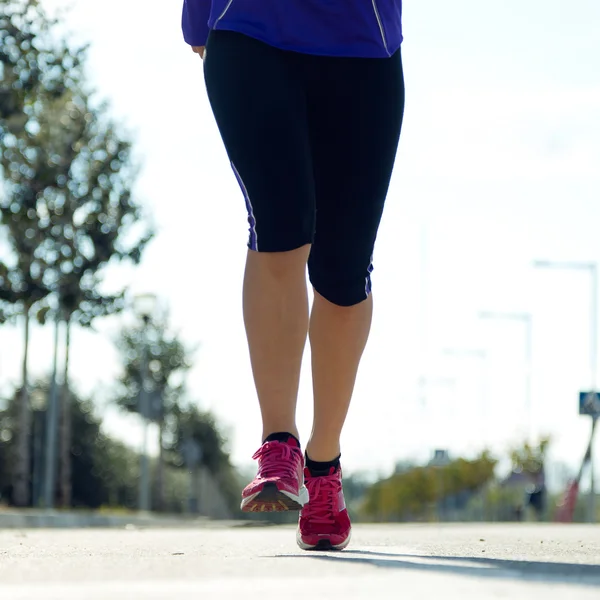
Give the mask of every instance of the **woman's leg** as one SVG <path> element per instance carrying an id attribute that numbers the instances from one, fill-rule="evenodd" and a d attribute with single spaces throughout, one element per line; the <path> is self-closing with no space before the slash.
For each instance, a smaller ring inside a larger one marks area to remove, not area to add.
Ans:
<path id="1" fill-rule="evenodd" d="M 309 333 L 311 346 L 314 394 L 314 424 L 306 455 L 315 462 L 331 461 L 340 455 L 340 437 L 349 406 L 361 357 L 369 335 L 373 306 L 371 291 L 372 254 L 396 155 L 404 108 L 404 87 L 401 58 L 399 51 L 393 58 L 380 60 L 350 59 L 323 62 L 323 80 L 316 79 L 318 100 L 310 104 L 309 121 L 313 135 L 311 147 L 314 162 L 317 210 L 316 234 L 309 261 L 309 269 L 315 293 Z"/>
<path id="2" fill-rule="evenodd" d="M 317 208 L 316 231 L 309 259 L 309 272 L 315 293 L 309 333 L 311 343 L 314 399 L 314 419 L 312 433 L 306 452 L 308 472 L 306 483 L 310 499 L 301 514 L 297 540 L 302 549 L 344 549 L 350 541 L 351 524 L 343 499 L 340 460 L 340 438 L 351 400 L 361 357 L 369 335 L 373 306 L 371 291 L 372 254 L 395 159 L 403 115 L 404 87 L 400 53 L 389 59 L 327 59 L 313 61 L 313 87 L 309 94 L 309 116 Z"/>
<path id="3" fill-rule="evenodd" d="M 340 438 L 352 395 L 359 364 L 369 336 L 373 307 L 371 295 L 359 304 L 347 307 L 334 304 L 315 291 L 310 321 L 310 338 L 312 361 L 314 400 L 314 411 L 313 428 L 307 448 L 307 454 L 312 461 L 325 462 L 334 459 L 340 455 Z"/>
<path id="4" fill-rule="evenodd" d="M 244 317 L 255 384 L 259 399 L 263 425 L 262 440 L 277 432 L 287 432 L 299 439 L 295 420 L 301 361 L 308 332 L 308 303 L 306 283 L 306 266 L 310 246 L 305 246 L 288 252 L 266 253 L 248 251 L 244 281 L 243 300 Z"/>
<path id="5" fill-rule="evenodd" d="M 253 374 L 263 422 L 261 447 L 255 456 L 259 463 L 257 478 L 243 491 L 242 508 L 247 511 L 297 509 L 306 502 L 307 496 L 303 483 L 303 457 L 299 445 L 295 416 L 301 364 L 308 331 L 308 305 L 306 285 L 306 265 L 314 233 L 315 199 L 306 110 L 306 94 L 294 68 L 295 62 L 291 55 L 253 39 L 233 32 L 213 31 L 208 40 L 205 63 L 205 76 L 210 102 L 230 159 L 246 201 L 250 231 L 243 294 L 243 310 Z"/>

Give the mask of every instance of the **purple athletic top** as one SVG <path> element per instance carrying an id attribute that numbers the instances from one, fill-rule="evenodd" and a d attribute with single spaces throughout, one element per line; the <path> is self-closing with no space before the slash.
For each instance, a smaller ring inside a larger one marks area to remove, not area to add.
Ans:
<path id="1" fill-rule="evenodd" d="M 182 25 L 185 42 L 193 46 L 204 46 L 210 29 L 219 29 L 239 32 L 284 50 L 319 55 L 376 58 L 391 56 L 400 46 L 402 39 L 402 27 L 401 22 L 402 0 L 184 0 Z"/>

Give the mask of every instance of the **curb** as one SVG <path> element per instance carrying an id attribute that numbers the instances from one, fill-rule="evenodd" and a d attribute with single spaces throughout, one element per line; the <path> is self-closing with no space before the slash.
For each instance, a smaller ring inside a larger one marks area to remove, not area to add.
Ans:
<path id="1" fill-rule="evenodd" d="M 25 512 L 13 511 L 1 511 L 0 516 L 0 529 L 57 528 L 97 528 L 150 527 L 154 528 L 167 527 L 184 527 L 191 528 L 200 526 L 205 527 L 210 520 L 206 517 L 198 517 L 190 518 L 143 515 L 105 515 L 97 513 L 84 513 L 53 511 Z"/>

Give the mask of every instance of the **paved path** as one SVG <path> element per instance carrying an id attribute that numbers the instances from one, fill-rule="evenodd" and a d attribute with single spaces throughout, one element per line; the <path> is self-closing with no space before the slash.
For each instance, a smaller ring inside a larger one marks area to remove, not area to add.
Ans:
<path id="1" fill-rule="evenodd" d="M 438 600 L 484 600 L 488 599 L 533 600 L 600 600 L 600 527 L 584 526 L 489 525 L 425 526 L 382 526 L 356 526 L 353 544 L 343 553 L 303 553 L 295 547 L 294 530 L 288 527 L 242 528 L 207 527 L 190 530 L 0 530 L 0 599 L 15 600 L 198 600 L 202 598 L 260 600 L 270 596 L 290 600 L 312 598 Z"/>

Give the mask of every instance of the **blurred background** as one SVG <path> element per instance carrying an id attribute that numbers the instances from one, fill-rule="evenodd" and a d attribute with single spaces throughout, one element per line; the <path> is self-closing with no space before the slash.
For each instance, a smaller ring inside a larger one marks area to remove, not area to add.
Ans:
<path id="1" fill-rule="evenodd" d="M 251 456 L 260 443 L 260 424 L 241 315 L 241 288 L 247 225 L 242 200 L 207 102 L 200 59 L 181 40 L 179 2 L 105 0 L 101 5 L 80 0 L 0 0 L 0 510 L 98 510 L 104 513 L 175 513 L 240 520 L 239 491 L 253 474 Z M 371 339 L 365 355 L 343 441 L 346 495 L 355 519 L 383 521 L 476 520 L 598 520 L 600 503 L 594 503 L 592 458 L 600 453 L 600 442 L 590 435 L 600 411 L 596 390 L 598 365 L 598 264 L 600 256 L 600 4 L 595 0 L 423 0 L 405 3 L 403 52 L 407 90 L 404 130 L 375 255 L 374 292 L 377 306 Z M 305 367 L 301 385 L 299 425 L 306 436 L 311 426 L 310 372 Z"/>

